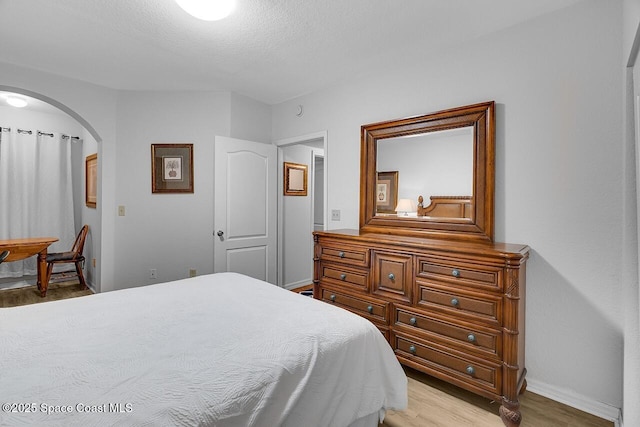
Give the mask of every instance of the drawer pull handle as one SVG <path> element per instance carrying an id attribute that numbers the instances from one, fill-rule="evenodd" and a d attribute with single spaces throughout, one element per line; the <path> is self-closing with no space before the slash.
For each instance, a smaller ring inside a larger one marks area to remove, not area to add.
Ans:
<path id="1" fill-rule="evenodd" d="M 373 306 L 371 305 L 370 304 L 367 308 L 367 310 L 369 313 L 373 313 Z"/>
<path id="2" fill-rule="evenodd" d="M 470 333 L 467 337 L 468 341 L 473 343 L 474 342 L 476 341 L 476 338 L 474 334 L 472 333 Z"/>
<path id="3" fill-rule="evenodd" d="M 344 281 L 345 279 L 346 281 L 346 274 L 341 274 L 340 277 L 340 279 Z"/>
<path id="4" fill-rule="evenodd" d="M 466 367 L 466 372 L 470 375 L 474 375 L 475 373 L 475 368 L 472 366 L 470 365 Z"/>
<path id="5" fill-rule="evenodd" d="M 336 295 L 335 294 L 331 294 L 330 296 L 330 300 L 333 302 L 335 302 L 336 298 Z"/>
<path id="6" fill-rule="evenodd" d="M 457 269 L 453 269 L 452 271 L 452 275 L 455 277 L 460 277 L 460 271 Z"/>
<path id="7" fill-rule="evenodd" d="M 458 307 L 459 305 L 459 300 L 456 298 L 452 298 L 451 301 L 451 305 L 455 307 Z"/>
<path id="8" fill-rule="evenodd" d="M 416 354 L 416 347 L 413 345 L 412 344 L 409 348 L 409 352 L 413 354 Z"/>
<path id="9" fill-rule="evenodd" d="M 388 277 L 390 280 L 394 280 L 395 279 L 395 275 L 392 273 L 391 272 L 388 276 Z"/>
<path id="10" fill-rule="evenodd" d="M 344 258 L 345 257 L 345 253 L 342 251 L 341 250 L 338 254 L 340 258 Z"/>
<path id="11" fill-rule="evenodd" d="M 417 323 L 417 319 L 415 317 L 411 317 L 413 318 L 410 318 L 410 324 L 412 325 L 416 325 Z"/>

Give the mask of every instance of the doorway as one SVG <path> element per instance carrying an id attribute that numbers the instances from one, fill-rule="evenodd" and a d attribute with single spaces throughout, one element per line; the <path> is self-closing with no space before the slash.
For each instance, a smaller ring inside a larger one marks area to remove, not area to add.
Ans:
<path id="1" fill-rule="evenodd" d="M 278 265 L 278 285 L 287 289 L 292 289 L 311 284 L 313 279 L 313 230 L 325 230 L 327 222 L 326 208 L 327 204 L 327 175 L 326 171 L 327 159 L 327 132 L 318 132 L 275 142 L 278 149 L 279 186 L 278 219 Z M 284 162 L 288 162 L 300 164 L 307 166 L 307 196 L 284 196 L 284 173 L 283 166 Z"/>
<path id="2" fill-rule="evenodd" d="M 85 272 L 89 286 L 96 292 L 100 291 L 99 271 L 95 261 L 99 258 L 101 238 L 101 203 L 91 208 L 85 204 L 85 160 L 87 155 L 97 153 L 101 147 L 101 139 L 95 130 L 82 116 L 56 100 L 32 91 L 15 87 L 0 85 L 0 99 L 4 101 L 6 97 L 17 97 L 26 102 L 26 106 L 19 108 L 10 107 L 0 102 L 3 120 L 2 126 L 5 136 L 12 132 L 17 132 L 30 137 L 35 131 L 46 140 L 58 143 L 65 141 L 70 145 L 70 158 L 67 164 L 71 163 L 71 184 L 70 188 L 73 208 L 74 223 L 69 232 L 56 235 L 61 240 L 50 247 L 50 251 L 61 252 L 70 248 L 79 229 L 85 224 L 89 225 L 91 231 L 86 241 L 84 255 L 88 261 L 85 267 Z M 0 279 L 0 288 L 22 287 L 35 284 L 35 275 L 31 275 L 31 269 L 27 268 L 22 272 L 12 272 L 6 277 Z M 6 227 L 0 238 L 19 237 L 34 237 L 29 235 L 13 235 Z M 41 159 L 40 167 L 47 161 L 47 167 L 56 167 L 51 164 L 53 157 L 46 156 Z M 8 193 L 0 194 L 0 204 L 8 202 Z M 12 223 L 14 230 L 16 225 Z"/>

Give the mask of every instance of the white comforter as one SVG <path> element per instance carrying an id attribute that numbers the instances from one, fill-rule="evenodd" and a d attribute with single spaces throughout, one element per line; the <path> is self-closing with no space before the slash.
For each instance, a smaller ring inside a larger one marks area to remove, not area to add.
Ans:
<path id="1" fill-rule="evenodd" d="M 391 349 L 377 329 L 368 321 L 341 309 L 245 276 L 232 273 L 221 273 L 173 282 L 66 300 L 0 310 L 0 425 L 77 426 L 289 426 L 293 427 L 346 426 L 359 418 L 378 411 L 383 418 L 385 409 L 403 409 L 407 403 L 407 379 Z"/>

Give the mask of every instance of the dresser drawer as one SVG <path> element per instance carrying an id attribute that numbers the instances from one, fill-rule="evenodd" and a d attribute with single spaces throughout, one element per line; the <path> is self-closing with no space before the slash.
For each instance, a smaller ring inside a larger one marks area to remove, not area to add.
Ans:
<path id="1" fill-rule="evenodd" d="M 453 343 L 460 348 L 467 350 L 475 351 L 488 357 L 501 357 L 502 349 L 502 335 L 500 330 L 471 324 L 464 325 L 444 316 L 440 317 L 418 312 L 407 307 L 394 307 L 392 319 L 395 326 L 406 329 L 410 333 L 420 333 L 427 337 L 434 337 L 449 344 Z"/>
<path id="2" fill-rule="evenodd" d="M 372 256 L 373 260 L 373 276 L 372 293 L 379 296 L 409 303 L 412 301 L 413 256 L 402 254 L 374 252 Z"/>
<path id="3" fill-rule="evenodd" d="M 321 281 L 325 282 L 328 281 L 339 282 L 340 285 L 344 285 L 351 286 L 359 290 L 368 291 L 369 283 L 369 275 L 368 270 L 361 270 L 350 268 L 340 264 L 332 263 L 328 263 L 320 262 L 321 276 Z"/>
<path id="4" fill-rule="evenodd" d="M 324 301 L 346 309 L 370 320 L 388 325 L 389 313 L 389 303 L 383 301 L 379 301 L 364 297 L 352 295 L 338 291 L 329 288 L 321 287 L 320 294 L 320 298 Z"/>
<path id="5" fill-rule="evenodd" d="M 459 292 L 454 288 L 440 288 L 431 286 L 427 283 L 417 280 L 416 284 L 418 289 L 417 304 L 425 308 L 433 309 L 437 309 L 445 313 L 491 324 L 500 327 L 502 319 L 502 299 L 499 295 L 474 293 L 468 292 Z"/>
<path id="6" fill-rule="evenodd" d="M 484 289 L 498 291 L 502 291 L 502 277 L 503 271 L 502 267 L 487 265 L 477 265 L 464 260 L 441 259 L 436 257 L 420 257 L 417 262 L 417 276 L 423 278 L 433 281 L 446 283 L 471 288 Z"/>
<path id="7" fill-rule="evenodd" d="M 321 245 L 319 256 L 321 260 L 338 262 L 351 265 L 363 267 L 368 267 L 370 260 L 370 249 L 351 246 L 344 245 L 346 246 Z"/>
<path id="8" fill-rule="evenodd" d="M 402 363 L 407 361 L 419 366 L 428 373 L 432 373 L 436 376 L 470 389 L 481 389 L 492 394 L 499 395 L 501 390 L 501 364 L 495 361 L 487 360 L 456 352 L 428 341 L 417 340 L 397 334 L 392 334 L 392 345 L 398 358 Z"/>

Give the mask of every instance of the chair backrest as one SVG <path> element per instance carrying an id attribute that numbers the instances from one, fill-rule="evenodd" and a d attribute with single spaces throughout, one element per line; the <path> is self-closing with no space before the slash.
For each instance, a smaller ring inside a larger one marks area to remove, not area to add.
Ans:
<path id="1" fill-rule="evenodd" d="M 82 256 L 83 250 L 84 245 L 87 233 L 88 233 L 89 227 L 88 225 L 84 225 L 77 236 L 71 251 L 74 253 L 74 258 Z"/>

